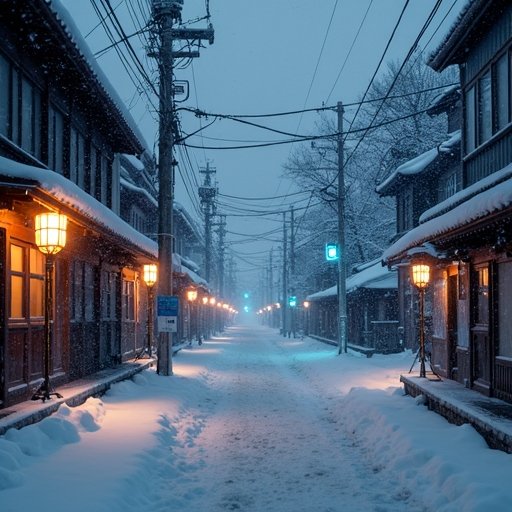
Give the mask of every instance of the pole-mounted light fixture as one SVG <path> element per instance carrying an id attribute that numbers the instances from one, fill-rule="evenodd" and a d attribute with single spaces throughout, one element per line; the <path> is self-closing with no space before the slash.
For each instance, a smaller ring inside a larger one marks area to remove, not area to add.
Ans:
<path id="1" fill-rule="evenodd" d="M 145 264 L 143 267 L 143 279 L 145 283 L 148 287 L 152 287 L 156 284 L 157 280 L 157 265 L 155 264 Z"/>
<path id="2" fill-rule="evenodd" d="M 144 264 L 143 269 L 143 279 L 146 284 L 148 293 L 147 330 L 147 346 L 146 348 L 148 357 L 152 357 L 153 332 L 154 320 L 154 299 L 153 288 L 157 281 L 158 274 L 157 265 L 155 264 Z"/>
<path id="3" fill-rule="evenodd" d="M 422 262 L 420 263 L 414 263 L 411 268 L 412 272 L 412 281 L 417 288 L 419 293 L 419 349 L 420 371 L 420 377 L 426 377 L 425 364 L 426 355 L 425 352 L 425 325 L 424 308 L 425 292 L 430 280 L 430 266 Z"/>
<path id="4" fill-rule="evenodd" d="M 53 391 L 50 381 L 50 366 L 51 348 L 53 336 L 53 285 L 54 263 L 54 256 L 62 250 L 66 244 L 67 216 L 63 214 L 52 212 L 45 212 L 35 216 L 35 241 L 38 248 L 42 253 L 46 255 L 45 276 L 45 311 L 44 334 L 45 345 L 44 346 L 44 378 L 43 382 L 32 397 L 32 400 L 45 400 L 50 399 L 52 395 L 62 398 L 62 395 Z"/>

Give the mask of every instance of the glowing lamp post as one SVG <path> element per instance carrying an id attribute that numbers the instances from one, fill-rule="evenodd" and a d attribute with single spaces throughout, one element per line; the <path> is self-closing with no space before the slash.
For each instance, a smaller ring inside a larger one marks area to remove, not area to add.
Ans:
<path id="1" fill-rule="evenodd" d="M 186 295 L 188 303 L 189 319 L 189 343 L 193 342 L 192 341 L 192 325 L 193 321 L 192 314 L 192 308 L 193 308 L 192 304 L 196 301 L 198 294 L 196 289 L 190 288 L 192 289 L 187 290 Z"/>
<path id="2" fill-rule="evenodd" d="M 430 267 L 424 263 L 412 264 L 412 277 L 414 285 L 417 287 L 419 294 L 419 343 L 420 377 L 426 377 L 425 364 L 425 329 L 424 306 L 425 291 L 429 283 L 430 277 Z"/>
<path id="3" fill-rule="evenodd" d="M 152 355 L 153 332 L 154 318 L 154 301 L 153 288 L 157 281 L 157 264 L 145 264 L 143 267 L 143 279 L 147 287 L 148 299 L 147 329 L 147 353 L 150 358 Z"/>
<path id="4" fill-rule="evenodd" d="M 35 242 L 41 252 L 46 255 L 45 276 L 45 295 L 44 346 L 44 381 L 32 397 L 32 401 L 40 399 L 44 401 L 51 398 L 52 395 L 62 398 L 60 394 L 52 391 L 50 380 L 50 367 L 51 349 L 53 334 L 53 285 L 54 263 L 54 256 L 58 253 L 65 247 L 66 241 L 67 215 L 51 212 L 36 215 L 35 220 Z"/>

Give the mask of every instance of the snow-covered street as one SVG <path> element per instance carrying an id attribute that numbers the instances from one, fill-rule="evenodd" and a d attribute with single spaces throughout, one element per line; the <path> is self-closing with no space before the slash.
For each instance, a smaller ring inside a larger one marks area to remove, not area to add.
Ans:
<path id="1" fill-rule="evenodd" d="M 398 375 L 408 371 L 413 360 L 410 353 L 367 358 L 351 355 L 336 356 L 336 349 L 314 340 L 281 338 L 274 330 L 256 326 L 233 327 L 223 335 L 191 349 L 181 351 L 175 360 L 175 375 L 169 378 L 147 371 L 115 386 L 101 399 L 90 399 L 78 408 L 61 407 L 56 415 L 18 431 L 11 429 L 0 441 L 0 500 L 2 512 L 26 511 L 36 507 L 40 512 L 173 511 L 213 512 L 227 510 L 283 512 L 392 511 L 507 511 L 512 505 L 512 492 L 508 483 L 512 468 L 512 456 L 488 448 L 482 438 L 469 426 L 455 427 L 408 396 L 404 398 Z"/>

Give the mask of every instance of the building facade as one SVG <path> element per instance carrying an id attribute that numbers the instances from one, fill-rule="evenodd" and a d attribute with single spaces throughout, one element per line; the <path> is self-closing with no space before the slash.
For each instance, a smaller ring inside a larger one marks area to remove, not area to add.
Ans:
<path id="1" fill-rule="evenodd" d="M 424 213 L 419 220 L 419 225 L 399 239 L 385 252 L 384 257 L 389 264 L 404 264 L 424 257 L 431 267 L 430 293 L 432 298 L 432 361 L 434 370 L 442 376 L 450 378 L 484 394 L 512 401 L 512 318 L 510 314 L 512 273 L 512 239 L 510 232 L 512 221 L 512 4 L 501 0 L 471 0 L 465 7 L 445 39 L 430 59 L 429 65 L 439 72 L 451 65 L 458 65 L 460 69 L 463 113 L 462 122 L 462 144 L 461 189 Z"/>
<path id="2" fill-rule="evenodd" d="M 154 162 L 141 133 L 94 59 L 67 12 L 60 3 L 49 0 L 7 0 L 0 4 L 0 408 L 30 398 L 44 375 L 45 319 L 45 256 L 36 247 L 34 219 L 39 212 L 57 212 L 68 216 L 67 244 L 55 258 L 55 272 L 51 288 L 53 293 L 52 330 L 49 364 L 52 385 L 59 385 L 136 357 L 146 347 L 147 295 L 142 277 L 143 264 L 157 262 L 157 210 Z M 178 258 L 176 273 L 183 271 Z M 180 227 L 174 235 L 180 240 Z"/>

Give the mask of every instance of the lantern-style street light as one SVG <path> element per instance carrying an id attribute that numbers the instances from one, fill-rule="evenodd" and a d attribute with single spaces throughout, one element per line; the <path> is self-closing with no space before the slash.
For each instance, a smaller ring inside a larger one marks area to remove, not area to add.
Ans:
<path id="1" fill-rule="evenodd" d="M 67 216 L 65 215 L 53 212 L 49 212 L 36 215 L 35 220 L 35 241 L 38 248 L 46 257 L 45 272 L 45 292 L 44 349 L 44 381 L 32 397 L 32 400 L 45 400 L 50 399 L 52 395 L 62 398 L 59 393 L 52 391 L 50 380 L 50 366 L 51 348 L 53 336 L 53 290 L 54 256 L 62 250 L 66 244 Z"/>
<path id="2" fill-rule="evenodd" d="M 147 351 L 148 357 L 152 357 L 153 332 L 154 320 L 154 299 L 153 288 L 157 281 L 157 264 L 145 264 L 143 267 L 143 279 L 147 287 L 148 300 L 147 313 Z"/>
<path id="3" fill-rule="evenodd" d="M 430 280 L 430 267 L 423 263 L 412 264 L 412 279 L 414 284 L 417 288 L 419 293 L 419 349 L 420 371 L 420 377 L 426 377 L 425 364 L 425 360 L 426 356 L 425 351 L 425 328 L 424 305 L 425 292 Z"/>
<path id="4" fill-rule="evenodd" d="M 187 289 L 186 295 L 188 304 L 189 322 L 189 344 L 193 343 L 192 342 L 192 338 L 193 308 L 193 304 L 197 299 L 198 293 L 196 289 L 192 288 L 188 290 Z"/>

